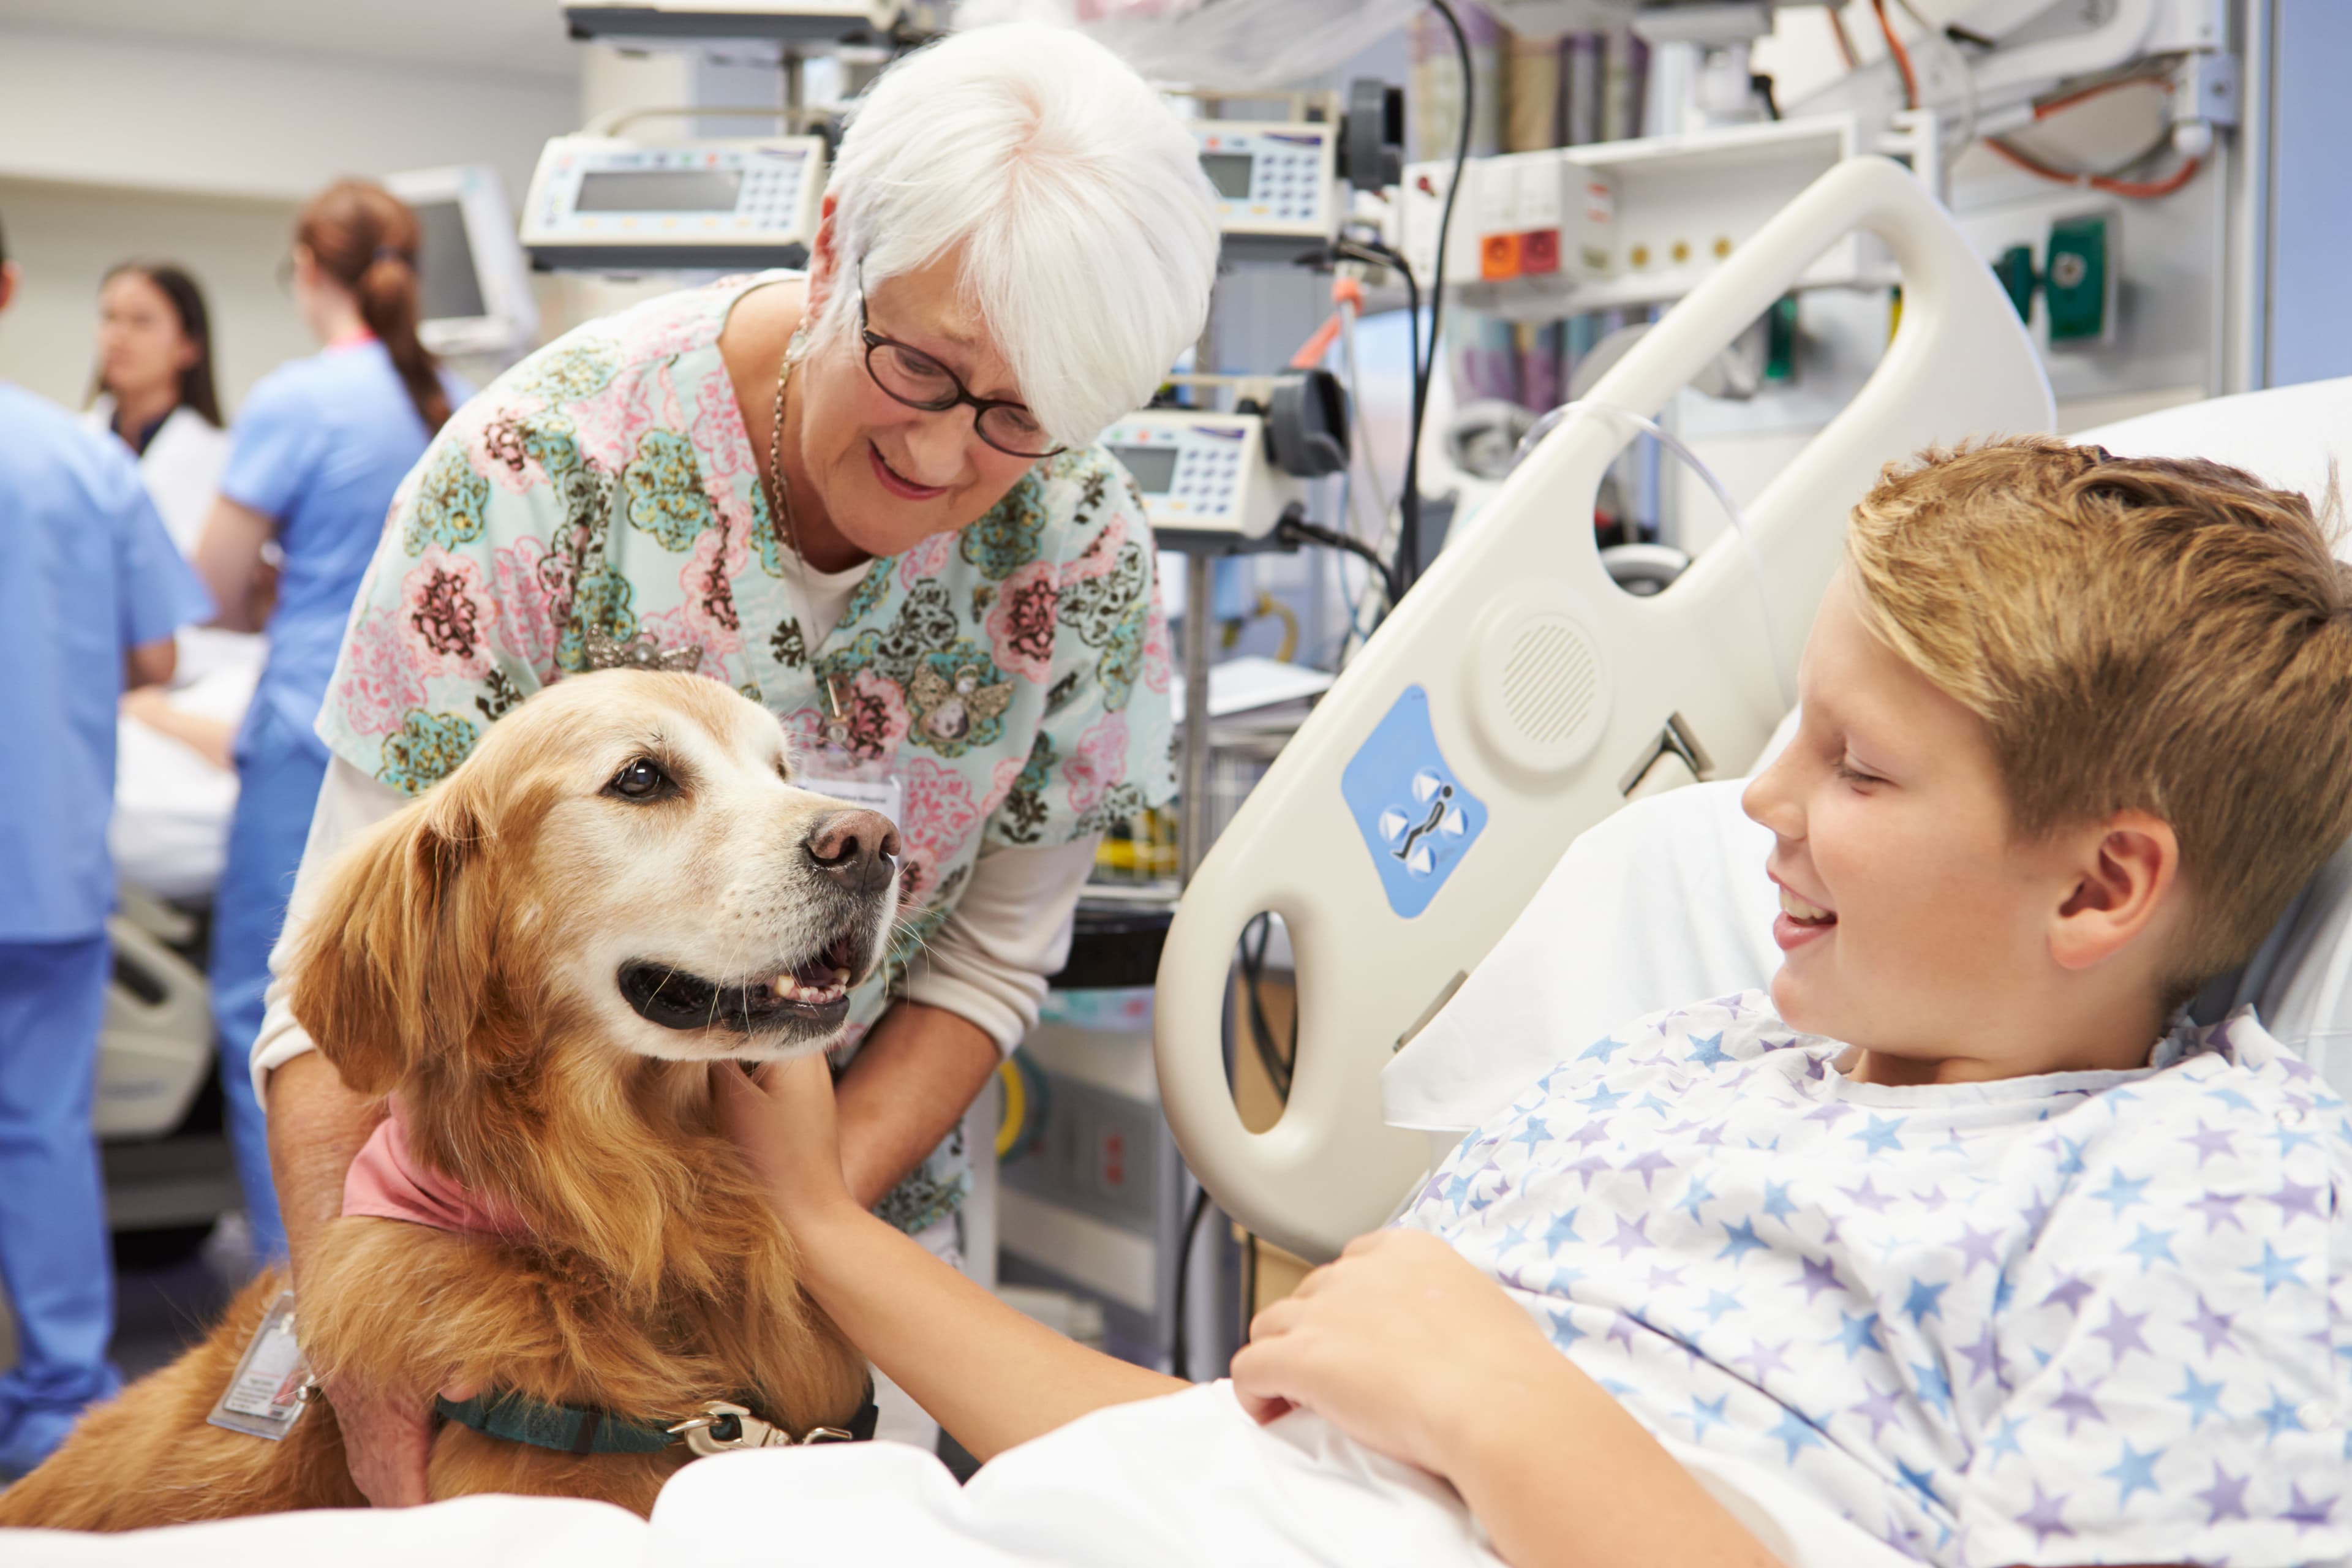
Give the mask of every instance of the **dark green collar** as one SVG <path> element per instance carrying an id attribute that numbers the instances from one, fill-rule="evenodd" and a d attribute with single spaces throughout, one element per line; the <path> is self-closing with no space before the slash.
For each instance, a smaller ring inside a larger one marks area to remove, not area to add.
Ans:
<path id="1" fill-rule="evenodd" d="M 572 1405 L 545 1404 L 509 1392 L 480 1394 L 461 1403 L 440 1398 L 436 1405 L 443 1416 L 497 1438 L 571 1454 L 656 1453 L 680 1442 L 667 1431 L 667 1424 L 638 1421 L 601 1411 Z"/>
<path id="2" fill-rule="evenodd" d="M 511 1392 L 478 1394 L 462 1403 L 438 1398 L 436 1407 L 443 1416 L 496 1438 L 572 1454 L 656 1454 L 685 1440 L 671 1433 L 667 1423 L 637 1420 L 586 1407 L 539 1402 Z M 869 1396 L 849 1427 L 855 1440 L 871 1440 L 878 1411 Z"/>

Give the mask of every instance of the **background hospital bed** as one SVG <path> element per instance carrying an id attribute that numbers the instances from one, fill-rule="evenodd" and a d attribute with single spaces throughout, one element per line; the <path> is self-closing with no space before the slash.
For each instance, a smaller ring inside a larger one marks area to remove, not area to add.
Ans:
<path id="1" fill-rule="evenodd" d="M 1571 414 L 1514 471 L 1469 539 L 1444 555 L 1347 670 L 1220 837 L 1181 902 L 1159 973 L 1156 1045 L 1164 1108 L 1185 1157 L 1223 1209 L 1256 1234 L 1314 1259 L 1380 1224 L 1427 1166 L 1425 1140 L 1381 1124 L 1378 1073 L 1416 1022 L 1432 1016 L 1521 910 L 1572 838 L 1641 790 L 1696 774 L 1742 773 L 1790 705 L 1797 658 L 1840 548 L 1846 510 L 1886 462 L 1971 435 L 2049 431 L 2053 404 L 2031 341 L 1991 275 L 1929 195 L 1892 161 L 1858 157 L 1818 180 L 1662 321 L 1595 388 L 1589 401 L 1649 416 L 1791 288 L 1820 253 L 1858 229 L 1885 245 L 1904 283 L 1900 325 L 1867 384 L 1748 510 L 1761 573 L 1728 531 L 1663 594 L 1636 599 L 1611 583 L 1588 525 L 1601 477 L 1633 433 L 1622 421 Z M 1297 1066 L 1286 1110 L 1268 1131 L 1245 1131 L 1226 1082 L 1222 1003 L 1235 942 L 1248 921 L 1270 909 L 1285 921 L 1296 957 L 1300 1013 Z"/>

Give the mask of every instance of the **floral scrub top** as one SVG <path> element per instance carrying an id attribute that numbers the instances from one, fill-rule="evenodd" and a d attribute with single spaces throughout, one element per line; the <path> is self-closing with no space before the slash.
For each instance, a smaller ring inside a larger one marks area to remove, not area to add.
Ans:
<path id="1" fill-rule="evenodd" d="M 622 665 L 697 671 L 763 703 L 807 746 L 824 740 L 819 678 L 835 678 L 858 761 L 895 768 L 904 788 L 902 918 L 883 966 L 852 997 L 845 1057 L 904 989 L 908 961 L 947 920 L 983 848 L 1067 844 L 1173 795 L 1168 636 L 1154 588 L 1152 543 L 1133 481 L 1099 446 L 1042 459 L 977 522 L 871 564 L 812 659 L 740 409 L 717 343 L 730 308 L 749 290 L 793 275 L 768 273 L 668 295 L 575 330 L 521 362 L 457 412 L 402 488 L 362 590 L 317 728 L 331 749 L 360 770 L 413 795 L 462 763 L 488 725 L 564 674 Z M 879 1213 L 911 1232 L 947 1218 L 969 1186 L 960 1137 L 953 1135 L 883 1202 Z"/>

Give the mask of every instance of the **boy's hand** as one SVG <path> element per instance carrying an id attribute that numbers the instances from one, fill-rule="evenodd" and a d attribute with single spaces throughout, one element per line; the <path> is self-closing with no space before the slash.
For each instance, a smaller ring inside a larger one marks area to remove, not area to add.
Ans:
<path id="1" fill-rule="evenodd" d="M 1311 1273 L 1294 1295 L 1260 1313 L 1252 1324 L 1252 1341 L 1231 1362 L 1233 1384 L 1245 1409 L 1263 1423 L 1297 1406 L 1313 1410 L 1369 1447 L 1443 1476 L 1476 1426 L 1565 1370 L 1570 1364 L 1502 1289 L 1436 1237 L 1417 1230 L 1391 1229 L 1358 1237 L 1335 1262 Z"/>
<path id="2" fill-rule="evenodd" d="M 827 1215 L 857 1207 L 846 1186 L 842 1168 L 831 1073 L 820 1052 L 791 1062 L 764 1064 L 748 1074 L 734 1064 L 721 1064 L 713 1070 L 721 1123 L 773 1198 L 781 1218 L 794 1231 Z"/>

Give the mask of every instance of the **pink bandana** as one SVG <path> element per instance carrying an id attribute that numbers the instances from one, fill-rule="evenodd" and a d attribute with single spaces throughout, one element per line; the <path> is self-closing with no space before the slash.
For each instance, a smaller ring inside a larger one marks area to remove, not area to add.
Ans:
<path id="1" fill-rule="evenodd" d="M 345 1215 L 394 1219 L 446 1231 L 511 1237 L 525 1229 L 520 1216 L 502 1202 L 476 1199 L 455 1181 L 413 1158 L 396 1106 L 378 1126 L 354 1159 L 346 1176 L 341 1213 Z"/>

